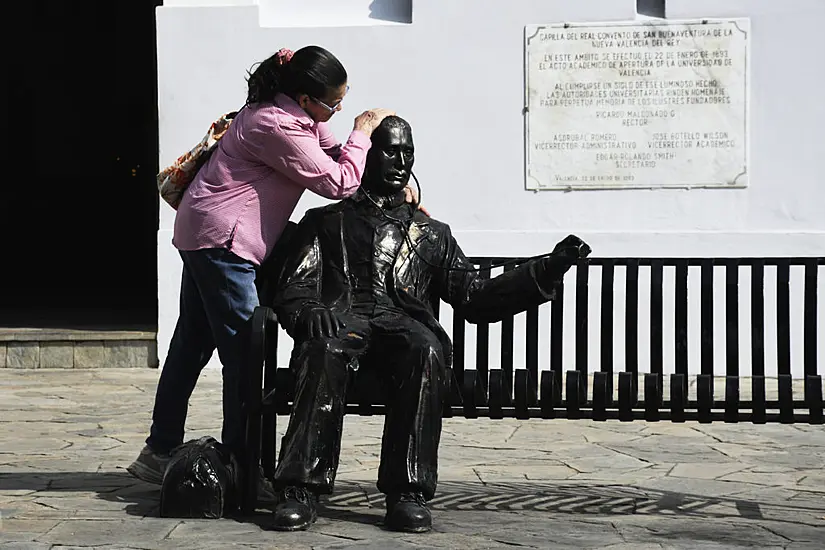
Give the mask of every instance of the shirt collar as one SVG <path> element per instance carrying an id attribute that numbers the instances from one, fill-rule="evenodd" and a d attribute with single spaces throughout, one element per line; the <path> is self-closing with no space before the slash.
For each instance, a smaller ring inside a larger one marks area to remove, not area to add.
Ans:
<path id="1" fill-rule="evenodd" d="M 274 104 L 292 116 L 298 119 L 299 122 L 312 126 L 315 122 L 294 99 L 283 93 L 280 93 L 275 96 Z"/>

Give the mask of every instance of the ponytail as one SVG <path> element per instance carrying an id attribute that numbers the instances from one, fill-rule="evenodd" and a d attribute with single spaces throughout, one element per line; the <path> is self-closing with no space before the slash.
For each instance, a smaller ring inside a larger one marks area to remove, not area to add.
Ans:
<path id="1" fill-rule="evenodd" d="M 248 86 L 247 105 L 262 102 L 273 102 L 277 93 L 283 93 L 295 99 L 299 94 L 306 94 L 314 98 L 323 98 L 332 90 L 345 84 L 347 80 L 347 73 L 341 63 L 333 54 L 318 46 L 307 46 L 293 53 L 285 48 L 258 64 L 254 71 L 248 74 L 247 82 Z"/>

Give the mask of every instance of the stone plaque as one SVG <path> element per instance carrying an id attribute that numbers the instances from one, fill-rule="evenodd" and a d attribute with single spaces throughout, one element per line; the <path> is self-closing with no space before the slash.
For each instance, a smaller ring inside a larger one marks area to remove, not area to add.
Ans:
<path id="1" fill-rule="evenodd" d="M 746 187 L 748 175 L 748 85 L 749 19 L 730 20 L 625 22 L 597 24 L 560 24 L 527 26 L 525 30 L 526 66 L 526 188 L 533 189 Z"/>

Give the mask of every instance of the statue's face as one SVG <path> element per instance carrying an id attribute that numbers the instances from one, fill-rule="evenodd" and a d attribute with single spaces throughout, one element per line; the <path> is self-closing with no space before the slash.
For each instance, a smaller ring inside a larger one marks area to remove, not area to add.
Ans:
<path id="1" fill-rule="evenodd" d="M 368 190 L 383 195 L 393 194 L 403 189 L 408 184 L 414 160 L 414 147 L 411 132 L 408 128 L 400 127 L 396 125 L 388 126 L 382 124 L 375 131 L 372 138 L 372 145 L 368 154 L 365 175 L 363 184 Z"/>

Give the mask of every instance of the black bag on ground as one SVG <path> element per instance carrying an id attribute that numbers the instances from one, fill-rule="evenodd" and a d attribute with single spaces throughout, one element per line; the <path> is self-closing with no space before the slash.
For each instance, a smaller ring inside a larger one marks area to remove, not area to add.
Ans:
<path id="1" fill-rule="evenodd" d="M 226 446 L 209 436 L 187 442 L 176 448 L 164 474 L 161 491 L 160 516 L 179 518 L 219 518 L 228 516 L 235 512 L 239 506 L 241 486 L 241 471 L 236 459 Z"/>

